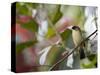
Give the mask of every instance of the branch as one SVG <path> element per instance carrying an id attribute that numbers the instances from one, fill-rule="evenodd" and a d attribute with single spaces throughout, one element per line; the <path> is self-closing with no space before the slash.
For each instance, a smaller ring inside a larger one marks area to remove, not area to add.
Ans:
<path id="1" fill-rule="evenodd" d="M 79 46 L 87 40 L 98 31 L 96 29 L 93 33 L 86 38 L 77 46 L 70 52 L 67 54 L 61 59 L 51 67 L 50 67 L 49 71 L 52 71 L 56 66 L 62 62 L 67 58 L 69 57 L 67 56 L 69 56 L 75 51 L 76 51 Z"/>

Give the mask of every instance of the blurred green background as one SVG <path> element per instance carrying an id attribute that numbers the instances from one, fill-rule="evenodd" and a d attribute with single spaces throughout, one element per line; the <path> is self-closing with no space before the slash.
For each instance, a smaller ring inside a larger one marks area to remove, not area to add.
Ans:
<path id="1" fill-rule="evenodd" d="M 75 47 L 74 46 L 71 34 L 72 33 L 71 31 L 66 29 L 66 27 L 72 25 L 76 25 L 80 27 L 83 32 L 85 32 L 84 27 L 84 25 L 87 19 L 85 15 L 85 10 L 86 6 L 80 6 L 68 5 L 50 4 L 35 3 L 17 2 L 16 5 L 16 44 L 16 70 L 17 72 L 21 72 L 40 71 L 48 71 L 51 66 L 64 57 L 64 55 L 62 55 L 66 50 L 65 51 L 65 47 L 67 47 L 71 49 Z M 73 59 L 72 66 L 72 67 L 67 66 L 67 58 L 62 62 L 55 67 L 54 70 L 62 70 L 77 69 L 81 69 L 96 68 L 97 66 L 97 53 L 90 53 L 86 58 L 75 61 L 78 58 L 74 57 L 70 59 Z M 60 39 L 62 42 L 61 44 L 56 42 L 59 42 Z M 50 47 L 48 50 L 47 47 Z M 81 63 L 79 64 L 76 63 Z M 77 67 L 78 66 L 80 67 Z"/>

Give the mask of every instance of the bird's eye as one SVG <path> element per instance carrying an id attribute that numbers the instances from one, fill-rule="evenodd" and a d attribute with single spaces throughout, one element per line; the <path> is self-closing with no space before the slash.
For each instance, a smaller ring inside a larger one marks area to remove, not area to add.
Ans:
<path id="1" fill-rule="evenodd" d="M 74 30 L 78 30 L 80 28 L 77 26 L 73 26 L 72 29 Z"/>

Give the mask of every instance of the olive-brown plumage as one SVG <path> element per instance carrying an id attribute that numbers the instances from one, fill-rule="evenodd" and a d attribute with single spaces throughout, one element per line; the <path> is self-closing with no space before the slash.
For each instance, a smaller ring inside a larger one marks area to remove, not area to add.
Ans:
<path id="1" fill-rule="evenodd" d="M 68 29 L 72 30 L 72 34 L 73 42 L 75 46 L 75 47 L 79 45 L 82 41 L 83 40 L 82 33 L 79 27 L 77 26 L 69 26 Z M 84 45 L 82 43 L 82 45 L 78 47 L 78 51 L 76 51 L 76 53 L 80 53 L 80 58 L 84 58 L 85 56 L 84 49 Z"/>

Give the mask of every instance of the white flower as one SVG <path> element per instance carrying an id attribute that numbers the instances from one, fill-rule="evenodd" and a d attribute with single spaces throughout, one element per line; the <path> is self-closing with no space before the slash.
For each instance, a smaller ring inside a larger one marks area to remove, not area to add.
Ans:
<path id="1" fill-rule="evenodd" d="M 44 64 L 46 60 L 47 55 L 52 46 L 50 46 L 43 49 L 43 50 L 38 53 L 41 54 L 42 54 L 39 60 L 40 65 L 44 65 Z"/>
<path id="2" fill-rule="evenodd" d="M 88 36 L 96 30 L 96 27 L 94 18 L 95 18 L 97 14 L 96 13 L 96 7 L 86 7 L 85 11 L 85 15 L 87 19 L 84 26 L 86 34 L 86 36 Z M 91 38 L 90 36 L 90 40 L 94 38 L 93 37 L 97 34 L 93 35 Z"/>
<path id="3" fill-rule="evenodd" d="M 47 20 L 43 20 L 45 21 L 42 21 L 40 26 L 39 27 L 37 39 L 39 41 L 43 41 L 46 34 L 48 30 L 48 24 Z"/>

